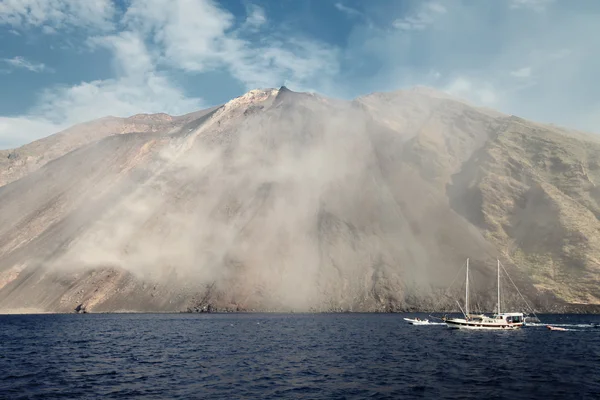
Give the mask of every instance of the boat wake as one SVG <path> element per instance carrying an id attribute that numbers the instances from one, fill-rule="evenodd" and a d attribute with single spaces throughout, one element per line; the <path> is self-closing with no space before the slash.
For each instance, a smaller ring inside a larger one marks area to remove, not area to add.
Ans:
<path id="1" fill-rule="evenodd" d="M 528 323 L 525 325 L 530 326 L 538 326 L 545 327 L 548 325 L 560 327 L 582 328 L 596 328 L 600 329 L 600 325 L 592 323 L 586 324 L 557 324 L 537 323 Z"/>
<path id="2" fill-rule="evenodd" d="M 595 323 L 583 324 L 554 324 L 532 323 L 528 323 L 527 326 L 530 327 L 545 327 L 551 330 L 558 331 L 577 331 L 581 332 L 594 330 L 596 329 L 600 329 L 600 325 Z"/>

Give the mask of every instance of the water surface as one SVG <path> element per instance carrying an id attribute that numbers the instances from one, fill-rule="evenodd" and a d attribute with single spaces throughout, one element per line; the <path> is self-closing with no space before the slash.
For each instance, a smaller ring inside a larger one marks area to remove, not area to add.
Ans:
<path id="1" fill-rule="evenodd" d="M 402 318 L 407 314 L 145 314 L 57 315 L 0 316 L 0 397 L 9 399 L 102 398 L 186 399 L 191 398 L 224 399 L 258 398 L 347 399 L 361 398 L 512 399 L 600 399 L 600 327 L 600 316 L 541 316 L 543 321 L 562 325 L 571 330 L 564 332 L 551 332 L 542 326 L 531 326 L 519 331 L 482 332 L 449 330 L 444 325 L 410 326 Z"/>

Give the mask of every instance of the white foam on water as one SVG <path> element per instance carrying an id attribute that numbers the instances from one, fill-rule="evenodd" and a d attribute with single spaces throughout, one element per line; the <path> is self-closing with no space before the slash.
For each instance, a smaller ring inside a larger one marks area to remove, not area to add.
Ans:
<path id="1" fill-rule="evenodd" d="M 542 326 L 544 327 L 549 325 L 553 326 L 562 327 L 569 327 L 588 328 L 593 328 L 598 326 L 594 324 L 564 324 L 544 323 L 526 323 L 526 326 Z"/>

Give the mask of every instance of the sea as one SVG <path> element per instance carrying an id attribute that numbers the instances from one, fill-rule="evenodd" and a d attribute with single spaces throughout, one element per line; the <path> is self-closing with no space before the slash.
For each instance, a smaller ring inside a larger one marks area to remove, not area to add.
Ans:
<path id="1" fill-rule="evenodd" d="M 516 331 L 469 331 L 448 329 L 445 325 L 413 326 L 404 321 L 405 317 L 427 318 L 426 314 L 72 314 L 68 315 L 0 315 L 0 399 L 406 399 L 419 398 L 442 399 L 600 399 L 600 315 L 539 315 L 541 322 Z M 567 331 L 549 331 L 544 324 L 565 327 Z"/>

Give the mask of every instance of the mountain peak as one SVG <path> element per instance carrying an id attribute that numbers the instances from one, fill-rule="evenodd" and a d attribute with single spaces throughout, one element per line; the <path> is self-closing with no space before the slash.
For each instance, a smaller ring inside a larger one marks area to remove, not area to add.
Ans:
<path id="1" fill-rule="evenodd" d="M 246 106 L 251 104 L 260 103 L 273 98 L 277 96 L 280 90 L 272 88 L 265 89 L 253 89 L 242 95 L 229 101 L 225 105 L 226 109 L 242 106 Z"/>

